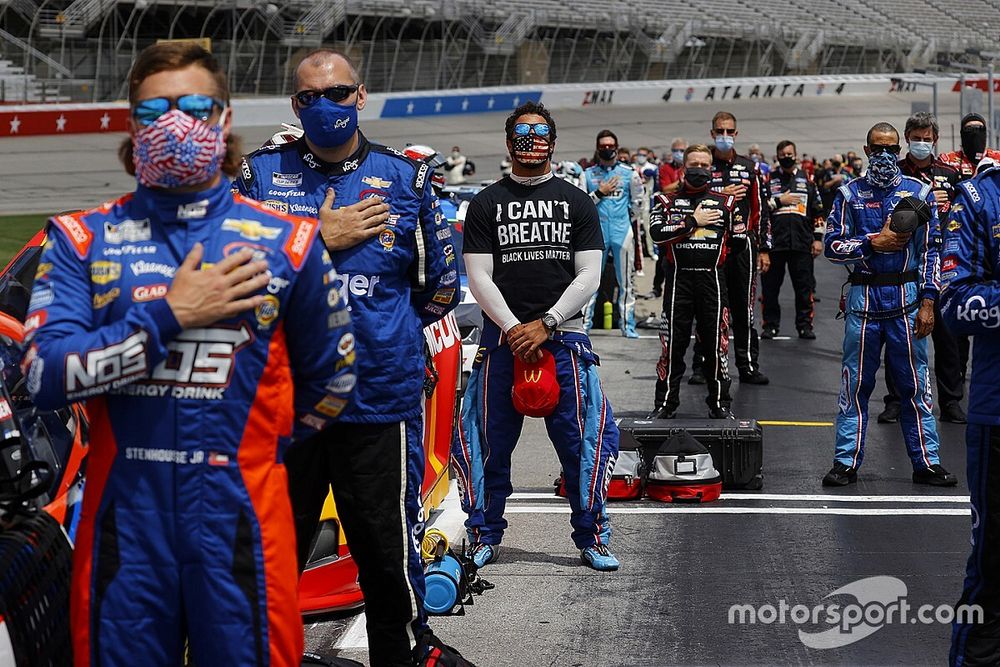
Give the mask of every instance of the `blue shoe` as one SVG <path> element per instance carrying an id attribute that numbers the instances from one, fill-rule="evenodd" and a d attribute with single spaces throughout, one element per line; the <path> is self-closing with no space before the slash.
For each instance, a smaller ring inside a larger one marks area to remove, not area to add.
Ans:
<path id="1" fill-rule="evenodd" d="M 498 560 L 499 556 L 499 545 L 494 545 L 483 543 L 475 543 L 470 549 L 470 555 L 477 568 L 481 568 Z"/>
<path id="2" fill-rule="evenodd" d="M 623 332 L 623 336 L 629 339 L 638 339 L 639 335 L 635 329 L 630 329 Z"/>
<path id="3" fill-rule="evenodd" d="M 610 550 L 608 545 L 594 545 L 581 550 L 581 559 L 583 563 L 598 571 L 614 571 L 618 570 L 620 565 L 619 561 Z"/>

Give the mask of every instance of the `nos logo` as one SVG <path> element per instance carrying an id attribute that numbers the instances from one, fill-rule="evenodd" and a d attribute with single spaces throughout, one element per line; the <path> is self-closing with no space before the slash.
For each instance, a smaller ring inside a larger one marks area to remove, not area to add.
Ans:
<path id="1" fill-rule="evenodd" d="M 168 346 L 168 357 L 151 372 L 150 380 L 173 384 L 195 384 L 205 386 L 227 386 L 231 376 L 236 352 L 252 342 L 253 337 L 248 324 L 244 322 L 236 329 L 219 327 L 187 330 L 178 335 Z M 66 390 L 69 395 L 80 393 L 110 383 L 115 386 L 121 381 L 146 372 L 147 366 L 146 344 L 148 335 L 144 332 L 137 332 L 120 343 L 98 350 L 93 350 L 84 354 L 74 353 L 66 357 Z"/>
<path id="2" fill-rule="evenodd" d="M 254 340 L 248 323 L 243 322 L 238 329 L 219 327 L 187 330 L 178 335 L 168 346 L 168 357 L 154 369 L 151 376 L 151 380 L 180 385 L 189 384 L 203 386 L 228 386 L 231 377 L 236 353 Z"/>

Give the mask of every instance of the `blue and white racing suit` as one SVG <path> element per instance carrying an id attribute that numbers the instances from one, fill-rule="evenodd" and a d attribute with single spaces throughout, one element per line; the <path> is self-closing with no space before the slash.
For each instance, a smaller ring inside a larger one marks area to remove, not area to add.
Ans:
<path id="1" fill-rule="evenodd" d="M 555 359 L 557 380 L 561 389 L 559 403 L 552 415 L 545 418 L 546 429 L 559 457 L 571 510 L 572 539 L 579 549 L 610 542 L 611 528 L 605 508 L 608 483 L 618 454 L 619 432 L 599 378 L 597 355 L 593 352 L 589 338 L 585 334 L 557 331 L 543 346 Z M 511 481 L 511 457 L 521 432 L 524 416 L 515 409 L 511 395 L 514 378 L 514 358 L 505 336 L 489 317 L 484 317 L 484 330 L 462 409 L 462 424 L 452 458 L 456 466 L 469 539 L 473 543 L 500 544 L 507 524 L 504 514 L 506 501 L 513 489 Z"/>
<path id="2" fill-rule="evenodd" d="M 887 347 L 886 360 L 901 397 L 901 427 L 913 468 L 919 470 L 939 463 L 936 423 L 932 411 L 933 402 L 928 368 L 927 339 L 917 339 L 914 332 L 917 311 L 922 299 L 936 299 L 939 291 L 938 254 L 940 235 L 937 207 L 930 186 L 915 178 L 901 176 L 898 184 L 885 189 L 874 187 L 862 177 L 840 187 L 827 223 L 825 254 L 831 261 L 848 266 L 850 287 L 846 297 L 842 379 L 838 408 L 835 460 L 852 468 L 859 467 L 863 461 L 869 398 L 874 386 L 883 346 Z M 900 200 L 910 195 L 926 201 L 932 210 L 931 222 L 915 231 L 907 247 L 898 252 L 876 252 L 870 244 Z"/>
<path id="3" fill-rule="evenodd" d="M 630 165 L 620 162 L 610 167 L 598 164 L 590 167 L 584 172 L 585 188 L 597 206 L 605 245 L 602 273 L 609 251 L 614 262 L 618 287 L 618 302 L 621 332 L 628 337 L 637 337 L 635 317 L 635 279 L 636 222 L 644 196 L 644 188 L 639 176 Z M 584 311 L 584 322 L 587 332 L 591 329 L 597 297 L 596 293 Z M 598 190 L 600 184 L 615 177 L 619 179 L 618 187 L 608 195 L 602 197 Z"/>
<path id="4" fill-rule="evenodd" d="M 942 254 L 942 315 L 951 332 L 973 336 L 974 351 L 969 401 L 967 436 L 967 472 L 972 505 L 972 552 L 968 560 L 964 591 L 959 605 L 980 605 L 984 611 L 983 623 L 958 622 L 954 625 L 950 664 L 954 666 L 1000 664 L 1000 377 L 1000 282 L 1000 169 L 992 168 L 975 178 L 961 182 L 944 238 Z"/>

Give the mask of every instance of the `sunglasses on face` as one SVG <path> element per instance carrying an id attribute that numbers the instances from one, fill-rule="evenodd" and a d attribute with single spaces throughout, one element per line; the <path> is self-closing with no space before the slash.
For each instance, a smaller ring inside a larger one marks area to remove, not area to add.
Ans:
<path id="1" fill-rule="evenodd" d="M 196 119 L 204 122 L 209 120 L 217 107 L 220 111 L 225 108 L 225 103 L 221 100 L 210 96 L 198 94 L 189 94 L 174 99 L 163 97 L 147 99 L 137 102 L 132 112 L 133 118 L 142 126 L 149 126 L 162 115 L 175 108 Z"/>
<path id="2" fill-rule="evenodd" d="M 358 91 L 360 85 L 356 84 L 350 85 L 336 85 L 322 90 L 308 89 L 300 91 L 295 93 L 294 97 L 300 106 L 307 107 L 314 104 L 324 97 L 334 103 L 339 103 L 345 100 L 353 94 Z"/>
<path id="3" fill-rule="evenodd" d="M 731 135 L 735 136 L 737 131 L 735 128 L 730 129 L 728 128 L 714 128 L 713 132 L 718 135 Z"/>
<path id="4" fill-rule="evenodd" d="M 868 146 L 869 150 L 872 155 L 883 152 L 888 152 L 897 155 L 901 152 L 901 146 L 897 144 L 891 145 L 877 145 L 869 144 Z"/>
<path id="5" fill-rule="evenodd" d="M 514 136 L 525 136 L 533 132 L 536 136 L 547 137 L 550 133 L 550 126 L 545 123 L 537 123 L 533 124 L 525 123 L 516 123 L 513 129 Z"/>

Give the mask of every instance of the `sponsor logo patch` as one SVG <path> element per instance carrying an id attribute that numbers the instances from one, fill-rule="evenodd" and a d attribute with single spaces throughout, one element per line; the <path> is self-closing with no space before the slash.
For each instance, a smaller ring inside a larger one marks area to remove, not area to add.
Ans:
<path id="1" fill-rule="evenodd" d="M 282 187 L 297 187 L 302 185 L 303 178 L 301 172 L 297 173 L 288 173 L 272 172 L 272 182 L 275 186 Z"/>
<path id="2" fill-rule="evenodd" d="M 180 220 L 197 219 L 204 218 L 207 214 L 209 202 L 208 199 L 179 206 L 177 212 L 177 218 Z"/>
<path id="3" fill-rule="evenodd" d="M 125 220 L 117 224 L 105 222 L 104 227 L 104 239 L 106 243 L 118 245 L 125 243 L 136 243 L 151 240 L 151 227 L 149 219 L 141 220 Z"/>
<path id="4" fill-rule="evenodd" d="M 90 269 L 91 279 L 93 283 L 100 285 L 104 285 L 114 281 L 120 279 L 122 266 L 117 262 L 102 260 L 91 262 Z"/>
<path id="5" fill-rule="evenodd" d="M 93 295 L 92 304 L 94 310 L 103 308 L 111 303 L 121 295 L 121 289 L 116 287 L 105 293 Z"/>
<path id="6" fill-rule="evenodd" d="M 146 302 L 164 298 L 168 291 L 168 285 L 165 283 L 155 283 L 157 284 L 136 286 L 132 291 L 132 300 L 137 303 Z"/>
<path id="7" fill-rule="evenodd" d="M 138 261 L 130 264 L 130 269 L 135 276 L 139 276 L 154 273 L 170 278 L 174 277 L 176 271 L 176 267 L 172 265 L 163 263 L 143 261 Z"/>
<path id="8" fill-rule="evenodd" d="M 260 203 L 264 206 L 270 209 L 283 214 L 287 214 L 289 211 L 289 206 L 288 202 L 284 202 L 275 200 L 266 200 Z"/>
<path id="9" fill-rule="evenodd" d="M 263 303 L 255 308 L 255 316 L 261 328 L 268 328 L 278 317 L 280 306 L 280 301 L 274 296 L 269 294 L 264 297 Z"/>
<path id="10" fill-rule="evenodd" d="M 345 357 L 353 352 L 355 348 L 355 336 L 349 332 L 342 336 L 337 345 L 337 351 L 341 356 Z"/>
<path id="11" fill-rule="evenodd" d="M 272 227 L 268 227 L 255 220 L 239 219 L 225 219 L 220 228 L 224 231 L 236 232 L 242 237 L 252 241 L 257 241 L 265 239 L 270 240 L 276 239 L 281 233 L 281 228 Z"/>
<path id="12" fill-rule="evenodd" d="M 385 189 L 391 186 L 392 182 L 376 176 L 367 176 L 361 179 L 362 183 L 369 185 L 373 188 L 380 189 Z"/>
<path id="13" fill-rule="evenodd" d="M 379 241 L 383 247 L 384 251 L 388 252 L 393 249 L 395 242 L 395 232 L 391 229 L 385 229 L 379 236 Z"/>

